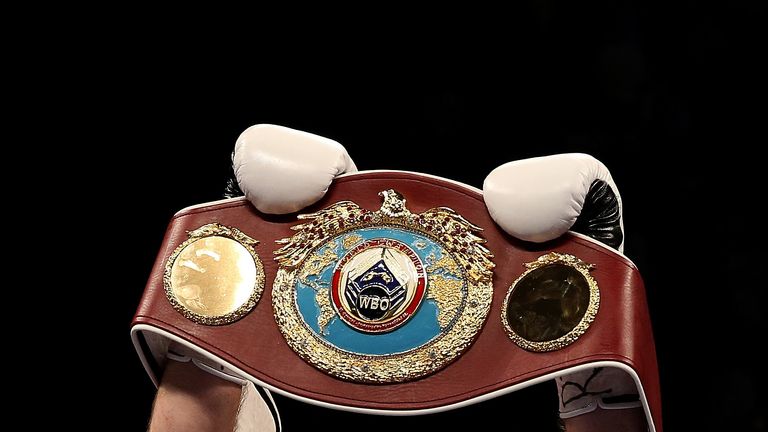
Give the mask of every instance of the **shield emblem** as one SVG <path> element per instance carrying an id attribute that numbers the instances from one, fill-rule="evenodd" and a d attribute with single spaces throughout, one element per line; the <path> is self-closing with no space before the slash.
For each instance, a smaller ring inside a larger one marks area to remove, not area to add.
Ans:
<path id="1" fill-rule="evenodd" d="M 353 280 L 349 281 L 346 286 L 345 294 L 350 302 L 356 306 L 357 315 L 362 319 L 375 320 L 386 319 L 404 301 L 406 290 L 404 286 L 391 271 L 382 258 L 375 265 Z M 382 255 L 386 253 L 383 249 Z"/>
<path id="2" fill-rule="evenodd" d="M 425 268 L 418 254 L 405 243 L 393 239 L 375 238 L 363 242 L 349 251 L 340 261 L 335 270 L 331 289 L 333 304 L 341 319 L 355 330 L 367 333 L 379 333 L 391 331 L 403 325 L 416 312 L 424 297 L 426 281 Z"/>

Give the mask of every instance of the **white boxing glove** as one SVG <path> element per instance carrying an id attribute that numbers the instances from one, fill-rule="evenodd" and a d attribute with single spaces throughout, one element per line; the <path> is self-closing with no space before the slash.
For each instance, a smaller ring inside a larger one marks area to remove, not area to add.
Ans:
<path id="1" fill-rule="evenodd" d="M 509 162 L 493 170 L 485 179 L 483 187 L 484 200 L 491 216 L 501 228 L 514 237 L 533 242 L 544 242 L 558 237 L 570 229 L 589 236 L 619 250 L 623 251 L 623 222 L 621 216 L 621 201 L 619 193 L 607 168 L 594 157 L 584 154 L 561 154 Z"/>
<path id="2" fill-rule="evenodd" d="M 265 124 L 259 124 L 246 129 L 237 139 L 233 156 L 233 168 L 238 185 L 250 202 L 262 213 L 281 214 L 296 212 L 316 202 L 323 197 L 335 176 L 358 170 L 343 146 L 337 142 L 320 136 L 280 126 Z"/>

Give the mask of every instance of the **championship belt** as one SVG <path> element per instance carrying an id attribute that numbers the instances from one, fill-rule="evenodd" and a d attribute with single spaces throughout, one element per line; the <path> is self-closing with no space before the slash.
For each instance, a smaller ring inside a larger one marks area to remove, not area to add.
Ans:
<path id="1" fill-rule="evenodd" d="M 170 343 L 175 343 L 264 388 L 307 403 L 361 413 L 411 415 L 432 413 L 462 407 L 567 374 L 607 367 L 622 369 L 634 380 L 651 431 L 662 431 L 658 371 L 644 287 L 638 270 L 628 258 L 587 237 L 570 232 L 546 244 L 525 243 L 506 234 L 495 225 L 488 213 L 479 190 L 450 180 L 415 173 L 380 171 L 351 174 L 337 178 L 323 199 L 299 215 L 273 216 L 259 213 L 242 197 L 188 208 L 173 216 L 130 331 L 133 342 L 150 377 L 157 385 Z"/>

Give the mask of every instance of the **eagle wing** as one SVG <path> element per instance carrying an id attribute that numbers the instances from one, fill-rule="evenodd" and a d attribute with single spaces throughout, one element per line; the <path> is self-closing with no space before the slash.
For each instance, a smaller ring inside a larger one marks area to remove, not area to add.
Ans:
<path id="1" fill-rule="evenodd" d="M 432 232 L 435 237 L 439 238 L 449 252 L 455 257 L 459 264 L 475 282 L 488 281 L 492 278 L 492 271 L 495 265 L 491 260 L 494 255 L 483 245 L 487 241 L 478 235 L 483 229 L 470 222 L 450 208 L 444 207 L 438 207 L 426 211 L 419 215 L 419 219 L 424 221 L 425 227 Z"/>
<path id="2" fill-rule="evenodd" d="M 277 243 L 284 245 L 274 253 L 276 260 L 283 266 L 292 268 L 296 266 L 305 258 L 308 253 L 327 240 L 328 234 L 338 232 L 348 225 L 352 225 L 359 222 L 369 211 L 361 208 L 352 201 L 341 201 L 315 213 L 299 215 L 297 219 L 309 221 L 290 228 L 297 232 L 291 237 L 278 240 Z"/>

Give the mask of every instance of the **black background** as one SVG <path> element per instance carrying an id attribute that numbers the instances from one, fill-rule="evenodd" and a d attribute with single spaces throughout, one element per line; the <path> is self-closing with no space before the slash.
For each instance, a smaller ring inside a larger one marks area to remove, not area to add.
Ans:
<path id="1" fill-rule="evenodd" d="M 107 181 L 115 175 L 129 182 L 110 191 L 120 199 L 103 202 L 111 211 L 107 222 L 131 238 L 111 259 L 124 269 L 110 292 L 117 307 L 116 354 L 110 363 L 117 384 L 134 403 L 110 405 L 104 409 L 136 431 L 146 425 L 154 391 L 133 350 L 128 335 L 129 324 L 171 215 L 182 207 L 220 198 L 229 172 L 229 154 L 240 131 L 255 123 L 274 123 L 330 137 L 344 144 L 360 169 L 401 169 L 440 175 L 480 187 L 485 176 L 498 165 L 516 159 L 562 152 L 587 152 L 607 164 L 623 196 L 627 254 L 638 265 L 646 281 L 661 371 L 666 430 L 766 430 L 763 386 L 754 347 L 764 343 L 764 288 L 761 249 L 756 244 L 764 216 L 755 209 L 762 164 L 750 149 L 764 144 L 759 128 L 765 117 L 759 95 L 765 80 L 753 66 L 766 51 L 755 43 L 761 15 L 747 8 L 692 4 L 645 6 L 624 2 L 605 7 L 534 2 L 520 6 L 500 22 L 483 19 L 459 24 L 395 44 L 391 37 L 357 39 L 360 28 L 328 41 L 305 37 L 298 46 L 278 50 L 275 34 L 254 34 L 244 40 L 248 47 L 232 59 L 219 54 L 227 45 L 182 32 L 155 44 L 143 44 L 111 59 L 105 70 L 122 72 L 127 78 L 111 80 L 94 100 L 94 111 L 108 111 L 103 145 L 118 153 L 95 181 Z M 446 414 L 437 422 L 474 421 L 487 430 L 499 421 L 511 430 L 554 430 L 554 386 L 541 386 L 478 406 Z M 299 406 L 280 397 L 287 430 L 301 430 L 302 423 L 340 422 L 335 412 Z M 428 427 L 435 417 L 416 419 L 354 420 L 347 424 L 366 425 L 367 429 Z M 402 34 L 400 22 L 390 23 L 379 36 Z M 309 29 L 309 35 L 327 30 L 319 25 Z"/>

